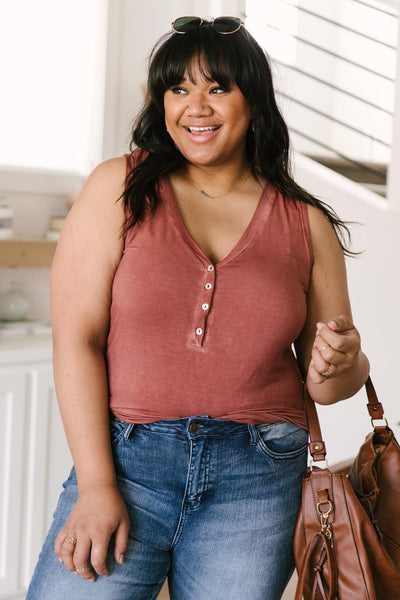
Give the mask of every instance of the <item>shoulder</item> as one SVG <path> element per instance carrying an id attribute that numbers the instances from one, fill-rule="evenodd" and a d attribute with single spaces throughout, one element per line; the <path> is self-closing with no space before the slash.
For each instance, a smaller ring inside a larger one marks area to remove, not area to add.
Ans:
<path id="1" fill-rule="evenodd" d="M 126 174 L 126 159 L 123 155 L 122 157 L 111 158 L 99 164 L 92 172 L 89 176 L 84 187 L 101 186 L 105 192 L 119 190 L 119 195 L 122 193 Z"/>
<path id="2" fill-rule="evenodd" d="M 125 182 L 126 160 L 123 156 L 103 161 L 94 169 L 87 179 L 77 199 L 73 205 L 67 218 L 60 241 L 68 237 L 76 239 L 80 236 L 101 236 L 104 240 L 110 237 L 117 240 L 120 236 L 120 232 L 124 222 L 124 210 L 122 198 Z"/>
<path id="3" fill-rule="evenodd" d="M 125 157 L 117 157 L 105 161 L 99 164 L 91 173 L 88 177 L 78 197 L 71 210 L 72 214 L 80 212 L 91 211 L 94 215 L 98 215 L 102 213 L 111 213 L 115 214 L 117 205 L 120 210 L 123 204 L 119 201 L 124 191 L 126 174 L 126 161 Z"/>
<path id="4" fill-rule="evenodd" d="M 311 241 L 315 260 L 323 258 L 327 255 L 339 257 L 343 257 L 343 253 L 336 233 L 332 224 L 320 209 L 311 205 L 307 205 L 307 210 Z"/>

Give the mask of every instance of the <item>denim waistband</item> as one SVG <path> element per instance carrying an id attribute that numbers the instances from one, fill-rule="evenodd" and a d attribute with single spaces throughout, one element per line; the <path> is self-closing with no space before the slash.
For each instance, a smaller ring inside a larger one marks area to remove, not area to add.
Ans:
<path id="1" fill-rule="evenodd" d="M 231 435 L 245 434 L 250 435 L 252 442 L 255 438 L 255 433 L 258 426 L 229 420 L 225 420 L 212 418 L 207 415 L 199 415 L 186 418 L 162 420 L 143 424 L 128 424 L 111 414 L 111 418 L 118 422 L 123 423 L 129 427 L 130 433 L 132 433 L 133 429 L 138 431 L 142 430 L 157 433 L 196 438 L 203 436 L 220 437 Z"/>

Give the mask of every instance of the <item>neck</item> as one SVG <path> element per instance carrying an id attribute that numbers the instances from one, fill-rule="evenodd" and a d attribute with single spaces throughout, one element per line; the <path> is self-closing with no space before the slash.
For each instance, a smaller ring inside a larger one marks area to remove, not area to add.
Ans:
<path id="1" fill-rule="evenodd" d="M 251 175 L 251 170 L 249 165 L 241 163 L 240 165 L 236 165 L 229 168 L 219 169 L 217 168 L 199 167 L 189 164 L 186 167 L 186 175 L 194 186 L 205 196 L 211 198 L 215 196 L 224 195 L 231 193 L 243 185 Z"/>

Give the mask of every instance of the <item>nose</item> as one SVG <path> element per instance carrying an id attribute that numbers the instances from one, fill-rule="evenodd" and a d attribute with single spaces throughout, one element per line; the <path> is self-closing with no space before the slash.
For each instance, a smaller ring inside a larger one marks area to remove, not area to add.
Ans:
<path id="1" fill-rule="evenodd" d="M 207 94 L 201 92 L 197 92 L 189 95 L 187 107 L 186 111 L 188 116 L 193 116 L 197 117 L 202 116 L 210 116 L 212 113 L 212 108 L 208 100 Z"/>

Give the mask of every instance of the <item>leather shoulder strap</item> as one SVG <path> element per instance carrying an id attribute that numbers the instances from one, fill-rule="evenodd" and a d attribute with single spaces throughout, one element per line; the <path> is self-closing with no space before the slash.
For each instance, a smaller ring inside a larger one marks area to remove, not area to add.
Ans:
<path id="1" fill-rule="evenodd" d="M 367 406 L 371 419 L 383 419 L 384 412 L 383 405 L 379 401 L 374 387 L 372 381 L 369 376 L 365 384 L 367 394 L 368 398 L 368 402 Z"/>
<path id="2" fill-rule="evenodd" d="M 311 398 L 306 387 L 304 385 L 304 398 L 307 418 L 310 438 L 309 450 L 314 462 L 324 461 L 326 457 L 326 448 L 325 443 L 322 438 L 321 430 L 315 403 Z M 375 420 L 384 419 L 384 412 L 383 405 L 379 401 L 370 376 L 369 375 L 365 385 L 368 401 L 367 407 L 371 419 Z"/>
<path id="3" fill-rule="evenodd" d="M 304 388 L 304 397 L 309 433 L 310 438 L 309 447 L 309 451 L 314 461 L 316 462 L 325 460 L 326 456 L 326 450 L 325 443 L 323 440 L 318 416 L 315 403 L 311 398 L 305 385 Z"/>

